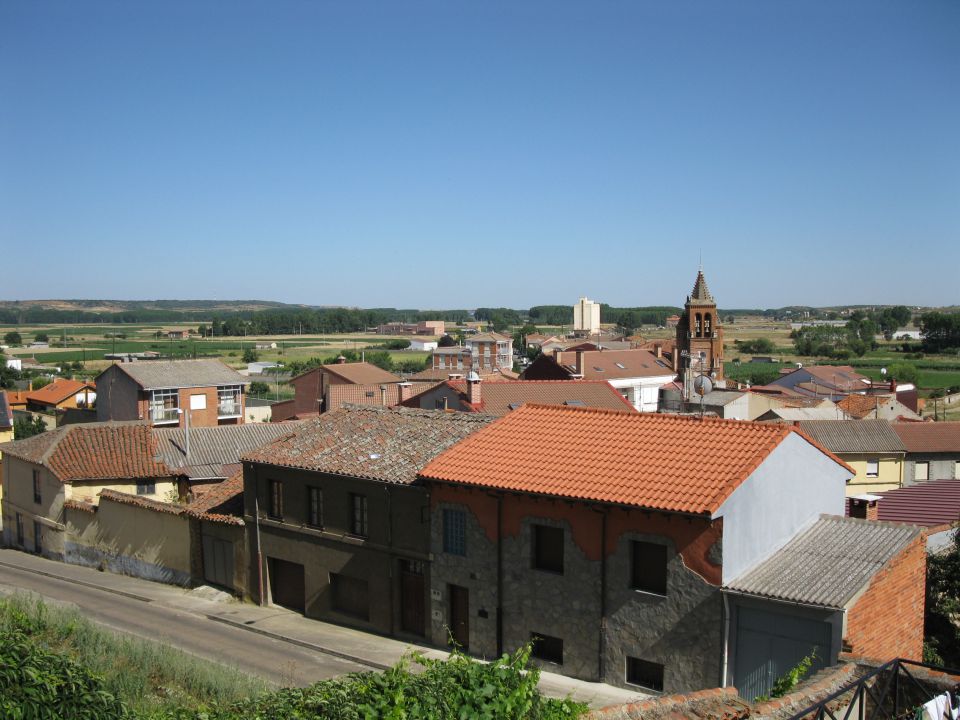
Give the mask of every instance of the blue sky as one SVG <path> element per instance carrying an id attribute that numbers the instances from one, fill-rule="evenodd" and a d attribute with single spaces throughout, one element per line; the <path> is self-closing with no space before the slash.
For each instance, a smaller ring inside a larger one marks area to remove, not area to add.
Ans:
<path id="1" fill-rule="evenodd" d="M 426 308 L 571 304 L 582 294 L 615 305 L 681 304 L 694 279 L 701 250 L 708 283 L 722 307 L 775 307 L 790 304 L 897 303 L 935 305 L 959 303 L 956 278 L 960 246 L 960 2 L 854 1 L 475 2 L 147 1 L 0 1 L 0 242 L 5 262 L 0 298 L 256 298 L 305 303 Z"/>

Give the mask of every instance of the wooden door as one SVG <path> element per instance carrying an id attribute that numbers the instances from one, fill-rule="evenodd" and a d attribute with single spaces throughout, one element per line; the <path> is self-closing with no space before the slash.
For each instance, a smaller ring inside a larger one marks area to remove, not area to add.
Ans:
<path id="1" fill-rule="evenodd" d="M 449 626 L 453 641 L 457 643 L 464 651 L 469 650 L 469 592 L 467 588 L 450 584 L 448 588 L 449 606 Z"/>
<path id="2" fill-rule="evenodd" d="M 400 578 L 401 582 L 401 627 L 403 631 L 423 636 L 425 623 L 425 590 L 423 568 L 423 563 L 419 561 L 411 561 L 403 560 L 401 564 Z"/>

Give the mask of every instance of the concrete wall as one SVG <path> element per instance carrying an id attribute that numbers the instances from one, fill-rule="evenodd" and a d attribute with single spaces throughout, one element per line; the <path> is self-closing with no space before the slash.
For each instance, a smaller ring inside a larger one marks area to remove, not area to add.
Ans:
<path id="1" fill-rule="evenodd" d="M 66 510 L 66 537 L 64 545 L 64 560 L 69 563 L 103 568 L 111 572 L 130 575 L 168 584 L 189 585 L 191 580 L 190 550 L 191 543 L 188 517 L 102 498 L 95 513 L 78 510 Z"/>
<path id="2" fill-rule="evenodd" d="M 125 373 L 114 364 L 98 376 L 96 380 L 97 386 L 97 421 L 115 420 L 122 421 L 140 419 L 141 411 L 139 405 L 139 386 Z"/>
<path id="3" fill-rule="evenodd" d="M 874 453 L 866 454 L 838 453 L 838 455 L 856 471 L 856 477 L 847 484 L 847 495 L 850 496 L 896 489 L 902 486 L 903 474 L 903 454 L 892 454 Z M 878 459 L 878 475 L 874 477 L 867 477 L 867 462 L 872 459 Z"/>
<path id="4" fill-rule="evenodd" d="M 851 473 L 795 433 L 791 433 L 727 499 L 715 514 L 714 518 L 723 518 L 723 583 L 728 582 L 778 550 L 801 529 L 815 521 L 823 513 L 843 515 L 845 484 Z"/>
<path id="5" fill-rule="evenodd" d="M 935 453 L 924 454 L 920 453 L 908 453 L 903 466 L 903 481 L 904 487 L 925 481 L 917 478 L 917 463 L 927 462 L 927 481 L 946 479 L 960 479 L 960 468 L 957 467 L 960 460 L 960 452 L 955 454 Z"/>
<path id="6" fill-rule="evenodd" d="M 922 534 L 874 576 L 866 590 L 848 605 L 844 638 L 853 654 L 885 659 L 898 657 L 922 659 L 923 646 L 926 558 L 925 536 Z"/>
<path id="7" fill-rule="evenodd" d="M 305 580 L 305 615 L 404 637 L 400 627 L 399 565 L 404 560 L 426 562 L 429 558 L 429 522 L 426 493 L 423 488 L 392 484 L 287 468 L 244 464 L 244 503 L 251 557 L 249 596 L 258 600 L 260 572 L 264 577 L 265 601 L 270 601 L 269 559 L 273 558 L 303 565 Z M 367 620 L 339 612 L 333 606 L 330 585 L 330 573 L 337 573 L 368 583 L 369 615 Z M 368 537 L 362 538 L 350 535 L 351 493 L 365 495 L 368 505 Z M 323 495 L 322 528 L 308 526 L 308 490 L 310 486 L 321 488 Z M 268 517 L 270 479 L 283 482 L 284 512 L 281 521 Z M 256 560 L 257 529 L 263 562 L 259 569 Z M 259 504 L 260 522 L 256 523 L 254 513 L 255 501 Z M 424 605 L 429 581 L 428 575 L 424 581 Z"/>
<path id="8" fill-rule="evenodd" d="M 503 650 L 508 652 L 529 641 L 533 632 L 563 639 L 563 665 L 533 660 L 543 668 L 575 677 L 627 687 L 625 673 L 627 655 L 664 665 L 664 692 L 675 692 L 719 685 L 721 669 L 722 606 L 718 587 L 720 580 L 720 525 L 707 520 L 563 502 L 529 496 L 497 496 L 443 484 L 431 484 L 431 638 L 437 645 L 446 643 L 450 621 L 449 584 L 465 587 L 469 594 L 469 653 L 488 658 L 497 655 L 497 613 L 501 613 Z M 663 597 L 630 588 L 631 543 L 634 539 L 663 544 L 668 547 L 667 592 Z M 533 526 L 539 524 L 563 529 L 564 573 L 553 573 L 533 568 Z M 443 510 L 463 510 L 466 515 L 466 556 L 451 555 L 443 551 Z M 498 553 L 503 562 L 498 582 Z"/>

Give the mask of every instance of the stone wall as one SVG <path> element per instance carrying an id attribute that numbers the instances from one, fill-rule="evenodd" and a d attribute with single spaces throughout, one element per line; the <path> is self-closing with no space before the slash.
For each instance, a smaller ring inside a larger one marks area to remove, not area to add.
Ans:
<path id="1" fill-rule="evenodd" d="M 720 682 L 722 642 L 722 602 L 719 591 L 719 527 L 705 520 L 622 510 L 512 495 L 497 495 L 470 489 L 436 485 L 431 488 L 431 638 L 437 645 L 447 642 L 450 619 L 449 585 L 460 585 L 469 591 L 469 653 L 490 658 L 497 654 L 498 540 L 502 557 L 502 652 L 511 652 L 538 633 L 563 640 L 563 661 L 561 665 L 534 659 L 544 670 L 625 687 L 627 656 L 664 665 L 664 692 L 682 692 L 715 686 Z M 631 587 L 632 545 L 635 540 L 664 544 L 668 549 L 666 596 L 643 592 Z M 563 574 L 533 568 L 533 536 L 535 524 L 563 529 Z M 447 554 L 443 547 L 443 511 L 448 509 L 464 511 L 466 519 L 466 556 Z"/>

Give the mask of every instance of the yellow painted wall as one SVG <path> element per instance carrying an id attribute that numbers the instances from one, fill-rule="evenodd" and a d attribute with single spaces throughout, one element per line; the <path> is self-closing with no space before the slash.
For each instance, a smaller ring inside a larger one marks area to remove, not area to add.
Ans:
<path id="1" fill-rule="evenodd" d="M 101 490 L 108 489 L 132 495 L 137 495 L 137 483 L 126 480 L 119 480 L 115 482 L 101 481 L 78 481 L 67 486 L 66 499 L 86 500 L 95 504 L 98 502 L 98 495 Z M 155 480 L 155 493 L 139 496 L 153 500 L 166 501 L 177 486 L 173 480 L 168 478 L 161 480 Z"/>
<path id="2" fill-rule="evenodd" d="M 68 510 L 66 518 L 66 532 L 68 541 L 77 546 L 81 546 L 82 550 L 72 549 L 73 554 L 81 553 L 88 559 L 100 559 L 108 569 L 164 582 L 184 583 L 190 576 L 190 534 L 189 519 L 182 515 L 176 515 L 115 501 L 108 498 L 101 498 L 96 514 L 75 510 Z"/>
<path id="3" fill-rule="evenodd" d="M 62 554 L 62 505 L 64 498 L 64 487 L 49 469 L 6 455 L 3 459 L 3 480 L 4 490 L 2 502 L 4 535 L 8 542 L 16 547 L 16 514 L 21 514 L 24 533 L 23 549 L 34 552 L 34 520 L 41 524 L 41 542 L 44 554 Z M 39 470 L 41 491 L 39 503 L 34 502 L 33 487 L 33 469 Z"/>
<path id="4" fill-rule="evenodd" d="M 858 473 L 847 485 L 846 493 L 847 497 L 863 494 L 896 489 L 902 486 L 903 474 L 903 454 L 891 455 L 841 454 L 837 454 Z M 869 459 L 879 459 L 878 477 L 867 477 L 867 464 Z"/>

